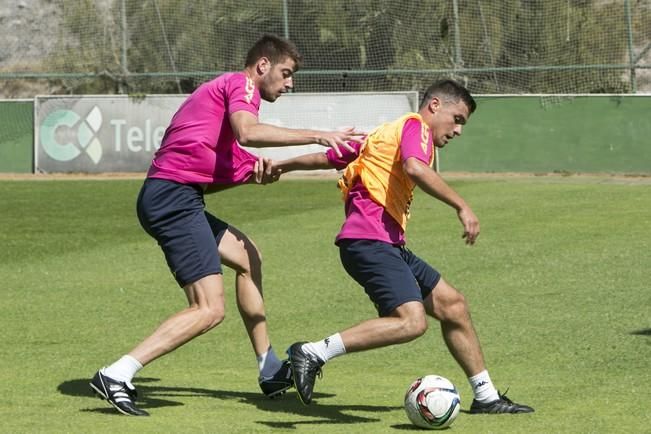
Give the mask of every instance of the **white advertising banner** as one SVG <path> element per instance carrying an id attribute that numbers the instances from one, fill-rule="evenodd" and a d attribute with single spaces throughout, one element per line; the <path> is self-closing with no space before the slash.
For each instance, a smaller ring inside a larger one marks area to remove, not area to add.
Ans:
<path id="1" fill-rule="evenodd" d="M 143 172 L 147 170 L 154 153 L 158 148 L 170 120 L 187 95 L 150 95 L 137 98 L 119 95 L 115 96 L 39 96 L 35 98 L 34 111 L 35 132 L 34 145 L 35 171 L 43 173 L 70 173 Z M 283 127 L 323 130 L 341 129 L 350 126 L 367 132 L 384 122 L 394 119 L 407 112 L 417 110 L 417 92 L 390 92 L 386 93 L 347 93 L 291 94 L 285 95 L 272 104 L 263 101 L 260 112 L 260 121 Z M 246 148 L 256 154 L 275 159 L 279 159 L 326 149 L 318 145 L 275 148 Z"/>

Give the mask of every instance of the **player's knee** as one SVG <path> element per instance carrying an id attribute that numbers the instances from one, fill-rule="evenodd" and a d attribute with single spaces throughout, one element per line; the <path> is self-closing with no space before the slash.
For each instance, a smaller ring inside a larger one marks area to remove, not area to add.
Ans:
<path id="1" fill-rule="evenodd" d="M 410 341 L 423 335 L 426 331 L 428 327 L 427 319 L 424 307 L 422 303 L 414 302 L 410 302 L 402 305 L 394 311 L 393 315 L 399 319 L 399 341 L 402 343 Z"/>
<path id="2" fill-rule="evenodd" d="M 201 331 L 201 333 L 205 333 L 218 325 L 225 319 L 225 312 L 223 308 L 214 308 L 206 307 L 204 308 L 198 309 L 198 327 Z"/>
<path id="3" fill-rule="evenodd" d="M 445 302 L 441 306 L 441 320 L 457 322 L 465 321 L 469 316 L 469 308 L 465 297 L 461 292 L 454 290 L 446 297 Z"/>
<path id="4" fill-rule="evenodd" d="M 419 337 L 423 335 L 427 331 L 428 325 L 425 315 L 415 315 L 417 316 L 410 317 L 403 320 L 402 330 L 405 341 L 410 341 Z"/>

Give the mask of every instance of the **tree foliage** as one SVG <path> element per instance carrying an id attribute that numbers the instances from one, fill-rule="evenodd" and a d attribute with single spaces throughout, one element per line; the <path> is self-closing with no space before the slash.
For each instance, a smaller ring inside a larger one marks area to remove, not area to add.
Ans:
<path id="1" fill-rule="evenodd" d="M 221 72 L 241 69 L 247 49 L 262 33 L 288 34 L 304 55 L 305 65 L 296 81 L 298 91 L 374 91 L 420 89 L 439 76 L 451 76 L 464 81 L 474 92 L 584 93 L 629 91 L 628 68 L 596 65 L 624 65 L 629 60 L 626 12 L 621 1 L 593 2 L 582 0 L 531 1 L 527 0 L 422 0 L 418 2 L 386 0 L 333 0 L 318 2 L 311 0 L 273 0 L 244 2 L 235 0 L 109 0 L 104 9 L 91 0 L 59 1 L 65 10 L 60 32 L 59 50 L 49 60 L 52 70 L 69 73 L 96 72 L 96 78 L 69 81 L 68 91 L 78 93 L 101 93 L 124 92 L 169 93 L 190 92 L 201 82 Z M 651 13 L 643 13 L 648 4 L 634 1 L 634 29 L 651 29 Z M 651 37 L 635 33 L 634 37 L 639 45 Z M 289 25 L 284 26 L 284 11 Z"/>

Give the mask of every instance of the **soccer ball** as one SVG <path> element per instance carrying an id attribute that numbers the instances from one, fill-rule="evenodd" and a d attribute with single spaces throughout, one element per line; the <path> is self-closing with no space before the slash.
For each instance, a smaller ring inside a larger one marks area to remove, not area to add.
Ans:
<path id="1" fill-rule="evenodd" d="M 412 383 L 405 394 L 404 405 L 407 415 L 411 422 L 417 426 L 424 428 L 435 429 L 440 429 L 448 427 L 456 418 L 460 410 L 460 397 L 454 385 L 446 378 L 436 375 L 428 375 L 417 379 Z"/>

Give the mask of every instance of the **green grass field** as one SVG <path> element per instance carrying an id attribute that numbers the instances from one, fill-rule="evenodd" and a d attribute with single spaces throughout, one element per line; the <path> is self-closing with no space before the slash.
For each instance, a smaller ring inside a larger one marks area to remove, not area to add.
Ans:
<path id="1" fill-rule="evenodd" d="M 436 321 L 424 337 L 405 345 L 345 356 L 329 363 L 317 384 L 314 404 L 305 408 L 292 391 L 279 400 L 266 400 L 259 392 L 255 359 L 235 307 L 232 272 L 227 271 L 227 319 L 218 328 L 146 367 L 134 381 L 143 396 L 141 406 L 151 412 L 151 418 L 126 418 L 92 396 L 86 383 L 98 368 L 124 354 L 168 316 L 184 306 L 185 300 L 169 273 L 157 244 L 140 229 L 133 209 L 140 181 L 123 180 L 101 181 L 0 181 L 0 278 L 2 283 L 0 368 L 2 433 L 34 432 L 379 433 L 414 432 L 402 409 L 403 394 L 413 378 L 433 372 L 447 377 L 458 386 L 465 410 L 473 399 L 469 385 L 444 346 Z M 448 432 L 487 433 L 651 433 L 651 293 L 649 283 L 651 263 L 651 182 L 575 177 L 526 177 L 522 178 L 454 179 L 450 184 L 467 199 L 481 220 L 482 234 L 476 247 L 465 247 L 454 211 L 418 192 L 407 236 L 411 249 L 437 267 L 448 281 L 466 293 L 494 383 L 514 399 L 536 407 L 534 415 L 473 416 L 462 412 Z M 333 240 L 344 215 L 334 180 L 285 180 L 275 185 L 239 187 L 207 198 L 208 209 L 253 237 L 263 254 L 267 308 L 272 341 L 278 353 L 297 340 L 316 340 L 375 314 L 363 291 L 343 272 Z"/>

